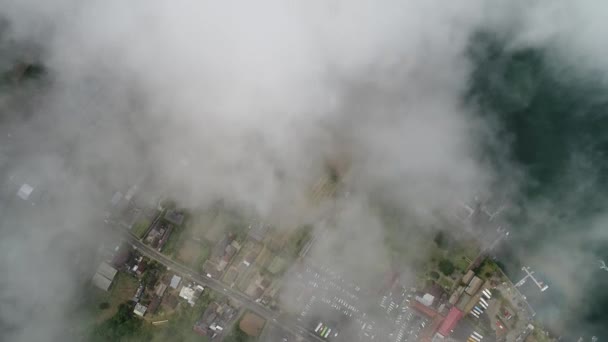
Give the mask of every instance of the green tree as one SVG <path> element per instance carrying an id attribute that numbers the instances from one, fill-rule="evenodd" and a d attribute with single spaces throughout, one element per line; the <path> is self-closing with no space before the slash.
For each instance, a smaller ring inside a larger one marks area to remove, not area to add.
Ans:
<path id="1" fill-rule="evenodd" d="M 439 262 L 439 269 L 444 275 L 449 276 L 454 272 L 455 268 L 455 266 L 448 260 L 444 259 Z"/>
<path id="2" fill-rule="evenodd" d="M 434 238 L 434 241 L 439 248 L 443 248 L 445 244 L 445 236 L 443 232 L 444 231 L 438 231 Z"/>
<path id="3" fill-rule="evenodd" d="M 126 303 L 122 303 L 119 307 L 115 315 L 97 326 L 92 331 L 90 340 L 95 342 L 108 341 L 118 341 L 131 339 L 138 335 L 139 339 L 149 338 L 150 333 L 142 329 L 143 322 L 140 319 L 136 318 L 132 312 L 132 306 Z"/>

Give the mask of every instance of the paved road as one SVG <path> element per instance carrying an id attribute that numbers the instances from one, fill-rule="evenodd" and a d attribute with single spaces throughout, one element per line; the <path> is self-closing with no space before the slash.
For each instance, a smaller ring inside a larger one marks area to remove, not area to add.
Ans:
<path id="1" fill-rule="evenodd" d="M 307 341 L 314 341 L 325 342 L 324 340 L 294 323 L 293 320 L 277 313 L 252 300 L 242 292 L 226 286 L 218 280 L 197 273 L 193 270 L 171 259 L 145 244 L 129 232 L 126 232 L 126 237 L 130 244 L 138 250 L 142 254 L 162 264 L 175 273 L 181 274 L 184 278 L 188 278 L 195 282 L 242 302 L 245 307 L 250 310 L 265 318 L 268 323 L 279 325 L 292 334 L 303 337 Z"/>

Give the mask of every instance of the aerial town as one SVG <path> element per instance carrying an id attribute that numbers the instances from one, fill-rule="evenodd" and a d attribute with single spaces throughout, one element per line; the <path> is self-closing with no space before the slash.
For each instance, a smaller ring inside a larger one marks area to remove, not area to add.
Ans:
<path id="1" fill-rule="evenodd" d="M 600 38 L 608 35 L 608 6 L 601 1 L 559 1 L 471 0 L 463 2 L 412 0 L 206 2 L 137 1 L 7 0 L 0 15 L 0 342 L 571 342 L 600 342 L 608 338 L 608 97 L 608 65 Z"/>
<path id="2" fill-rule="evenodd" d="M 135 318 L 145 321 L 145 329 L 160 330 L 178 320 L 183 333 L 196 341 L 438 341 L 449 340 L 475 342 L 488 341 L 553 341 L 534 318 L 535 312 L 519 289 L 529 279 L 542 292 L 547 288 L 527 266 L 522 269 L 524 277 L 514 284 L 492 258 L 491 249 L 510 234 L 505 228 L 492 226 L 492 222 L 501 209 L 491 212 L 483 203 L 460 204 L 454 212 L 454 220 L 486 231 L 492 242 L 482 249 L 479 240 L 453 242 L 445 232 L 439 232 L 433 237 L 431 257 L 414 281 L 403 282 L 398 272 L 389 270 L 375 288 L 366 288 L 326 265 L 311 261 L 307 255 L 317 238 L 311 226 L 303 226 L 288 233 L 276 229 L 255 218 L 246 219 L 219 204 L 197 214 L 178 208 L 171 200 L 159 200 L 154 207 L 138 206 L 136 185 L 123 194 L 118 190 L 109 201 L 104 221 L 113 234 L 100 248 L 99 266 L 90 279 L 99 301 L 110 305 L 99 314 L 105 318 L 126 302 Z M 340 195 L 339 184 L 329 176 L 313 186 L 311 202 Z M 297 294 L 290 305 L 283 305 L 282 292 L 286 281 L 291 281 L 291 293 Z M 28 189 L 25 183 L 16 194 L 22 198 Z"/>

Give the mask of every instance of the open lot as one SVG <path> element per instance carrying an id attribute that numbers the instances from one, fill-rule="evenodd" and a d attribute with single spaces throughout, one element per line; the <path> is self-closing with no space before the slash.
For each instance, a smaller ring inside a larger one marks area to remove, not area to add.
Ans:
<path id="1" fill-rule="evenodd" d="M 136 222 L 133 227 L 132 230 L 133 234 L 137 237 L 141 239 L 144 235 L 149 227 L 151 223 L 150 219 L 142 215 Z"/>
<path id="2" fill-rule="evenodd" d="M 192 265 L 196 261 L 200 254 L 202 249 L 200 245 L 195 241 L 189 240 L 185 240 L 181 245 L 178 251 L 177 256 L 177 260 L 188 265 Z"/>
<path id="3" fill-rule="evenodd" d="M 201 242 L 191 239 L 184 237 L 181 242 L 177 254 L 177 260 L 189 266 L 199 269 L 201 268 L 204 262 L 209 256 L 210 252 L 210 248 L 208 242 Z"/>
<path id="4" fill-rule="evenodd" d="M 130 275 L 122 272 L 118 272 L 110 290 L 107 292 L 100 290 L 94 287 L 91 288 L 92 300 L 91 307 L 96 310 L 95 321 L 99 323 L 113 316 L 117 312 L 119 304 L 129 301 L 135 293 L 139 285 L 139 283 L 137 279 Z M 101 303 L 107 303 L 110 305 L 105 309 L 100 309 Z"/>
<path id="5" fill-rule="evenodd" d="M 190 235 L 193 239 L 198 241 L 209 238 L 208 233 L 214 223 L 215 220 L 218 215 L 218 210 L 202 210 L 193 214 L 191 219 L 186 226 L 186 234 Z"/>

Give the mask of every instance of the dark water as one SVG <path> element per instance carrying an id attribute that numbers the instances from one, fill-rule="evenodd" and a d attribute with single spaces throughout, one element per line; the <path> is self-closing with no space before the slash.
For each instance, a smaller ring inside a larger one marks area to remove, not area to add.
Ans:
<path id="1" fill-rule="evenodd" d="M 511 216 L 513 239 L 502 253 L 502 260 L 507 266 L 507 272 L 516 277 L 522 261 L 515 257 L 521 249 L 532 250 L 540 241 L 574 231 L 581 234 L 592 225 L 594 218 L 606 211 L 608 188 L 608 87 L 599 74 L 586 74 L 582 68 L 562 63 L 547 51 L 531 49 L 505 50 L 506 41 L 487 34 L 479 34 L 471 43 L 470 56 L 476 67 L 471 79 L 468 100 L 480 106 L 481 114 L 495 120 L 501 128 L 499 136 L 501 142 L 510 147 L 508 159 L 523 171 L 524 178 L 518 203 L 521 210 Z M 566 336 L 596 335 L 602 340 L 608 340 L 608 272 L 597 270 L 591 284 L 580 284 L 585 294 L 581 304 L 570 308 L 563 303 L 561 289 L 554 286 L 541 297 L 530 299 L 539 309 L 539 316 L 547 320 L 557 309 L 567 323 L 554 328 L 558 334 Z M 608 262 L 608 245 L 606 241 L 590 241 L 583 248 Z M 536 222 L 531 208 L 538 208 L 538 203 L 543 203 L 543 209 L 550 213 L 551 220 L 547 222 Z M 496 160 L 497 169 L 502 165 Z"/>

